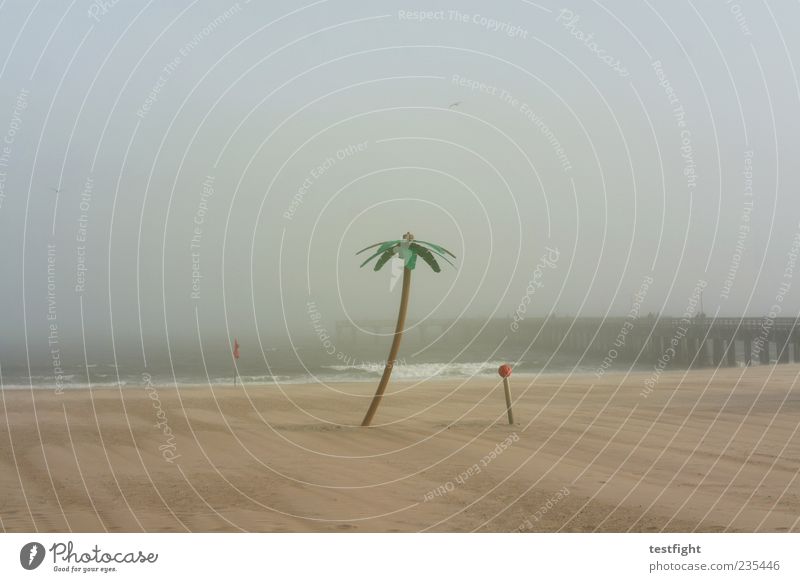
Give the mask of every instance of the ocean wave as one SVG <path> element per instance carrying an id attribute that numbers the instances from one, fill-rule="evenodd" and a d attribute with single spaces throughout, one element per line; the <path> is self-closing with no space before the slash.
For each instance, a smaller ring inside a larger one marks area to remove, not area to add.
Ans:
<path id="1" fill-rule="evenodd" d="M 274 374 L 243 374 L 236 377 L 236 384 L 250 387 L 323 383 L 327 384 L 377 382 L 384 370 L 384 363 L 376 361 L 349 364 L 333 364 L 310 367 L 304 370 L 283 370 Z M 42 374 L 5 376 L 0 388 L 9 390 L 40 389 L 58 390 L 118 388 L 135 389 L 145 387 L 142 373 L 129 373 L 117 374 L 91 374 L 91 382 L 87 382 L 85 375 L 69 375 L 64 377 L 64 381 L 58 387 L 53 377 Z M 498 360 L 484 361 L 407 363 L 401 359 L 395 366 L 392 376 L 393 381 L 421 381 L 429 379 L 459 379 L 475 377 L 496 377 L 498 367 L 505 362 Z M 206 387 L 233 386 L 233 374 L 220 376 L 218 370 L 211 378 L 184 373 L 173 376 L 164 370 L 152 373 L 148 385 L 165 388 Z M 559 375 L 570 374 L 580 375 L 594 373 L 594 366 L 546 366 L 536 361 L 516 362 L 511 357 L 515 374 Z"/>
<path id="2" fill-rule="evenodd" d="M 391 376 L 396 379 L 455 378 L 459 378 L 495 374 L 499 366 L 505 362 L 499 361 L 469 362 L 444 362 L 408 364 L 401 361 L 395 365 Z M 385 364 L 376 362 L 351 365 L 337 365 L 321 366 L 324 368 L 338 372 L 351 377 L 347 381 L 370 380 L 380 376 L 383 372 Z"/>

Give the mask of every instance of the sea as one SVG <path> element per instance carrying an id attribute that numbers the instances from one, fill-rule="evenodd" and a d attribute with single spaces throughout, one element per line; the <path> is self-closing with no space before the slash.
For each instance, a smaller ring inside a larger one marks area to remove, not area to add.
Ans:
<path id="1" fill-rule="evenodd" d="M 115 388 L 140 387 L 146 384 L 170 386 L 224 386 L 236 384 L 252 386 L 286 385 L 312 383 L 377 382 L 383 371 L 390 340 L 359 344 L 328 346 L 315 342 L 299 345 L 267 345 L 255 339 L 251 341 L 240 340 L 240 359 L 233 360 L 228 342 L 220 341 L 211 349 L 206 341 L 202 347 L 185 345 L 144 351 L 132 345 L 113 352 L 101 349 L 84 354 L 83 349 L 63 350 L 56 359 L 28 354 L 0 360 L 0 388 L 5 389 L 36 389 L 67 390 L 81 388 Z M 515 374 L 594 374 L 602 363 L 596 358 L 580 358 L 573 354 L 555 354 L 530 350 L 523 347 L 469 346 L 402 346 L 391 379 L 402 381 L 420 381 L 430 379 L 464 379 L 476 377 L 497 377 L 497 368 L 503 364 L 512 364 Z M 651 365 L 618 362 L 605 371 L 650 370 Z"/>

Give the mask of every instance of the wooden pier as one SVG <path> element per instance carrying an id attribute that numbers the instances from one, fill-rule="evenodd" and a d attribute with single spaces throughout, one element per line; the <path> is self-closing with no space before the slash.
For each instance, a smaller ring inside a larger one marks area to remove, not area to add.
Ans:
<path id="1" fill-rule="evenodd" d="M 729 366 L 800 362 L 800 321 L 794 318 L 780 317 L 715 318 L 699 317 L 688 319 L 646 316 L 637 318 L 625 317 L 598 318 L 582 317 L 577 318 L 565 317 L 532 318 L 514 322 L 510 319 L 430 319 L 408 323 L 406 334 L 410 341 L 421 343 L 435 343 L 440 338 L 476 338 L 493 343 L 503 341 L 510 345 L 528 347 L 538 350 L 575 354 L 586 359 L 614 362 L 666 362 L 682 367 Z M 346 321 L 336 322 L 336 336 L 338 340 L 358 342 L 373 342 L 392 335 L 395 321 L 385 320 L 354 323 Z"/>
<path id="2" fill-rule="evenodd" d="M 650 362 L 667 361 L 683 367 L 729 366 L 800 362 L 800 322 L 793 318 L 715 318 L 697 317 L 690 319 L 646 317 L 637 319 L 627 318 L 581 318 L 564 321 L 560 318 L 542 323 L 538 330 L 545 336 L 541 344 L 560 351 L 586 354 L 614 360 Z"/>

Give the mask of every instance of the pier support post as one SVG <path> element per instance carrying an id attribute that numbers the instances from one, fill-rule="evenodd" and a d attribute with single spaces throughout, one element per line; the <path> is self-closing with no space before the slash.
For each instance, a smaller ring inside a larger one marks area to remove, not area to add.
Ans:
<path id="1" fill-rule="evenodd" d="M 679 339 L 677 349 L 679 353 L 678 359 L 680 363 L 687 366 L 691 362 L 691 358 L 689 346 L 689 340 L 685 337 Z"/>
<path id="2" fill-rule="evenodd" d="M 694 368 L 706 366 L 707 361 L 707 346 L 701 337 L 695 337 L 690 339 L 691 352 L 690 359 Z"/>
<path id="3" fill-rule="evenodd" d="M 785 363 L 789 363 L 789 345 L 787 336 L 778 336 L 776 339 L 776 343 L 777 357 L 778 363 L 784 364 Z"/>
<path id="4" fill-rule="evenodd" d="M 712 366 L 719 366 L 722 364 L 724 357 L 724 340 L 721 338 L 710 338 L 710 340 L 712 351 Z"/>
<path id="5" fill-rule="evenodd" d="M 730 367 L 736 367 L 737 363 L 736 354 L 736 338 L 732 336 L 727 342 L 727 348 L 726 352 L 727 364 Z"/>
<path id="6" fill-rule="evenodd" d="M 770 342 L 768 338 L 766 339 L 762 339 L 761 348 L 759 352 L 759 356 L 760 364 L 764 365 L 768 365 L 770 362 Z"/>
<path id="7" fill-rule="evenodd" d="M 698 347 L 696 363 L 697 363 L 698 367 L 704 367 L 709 365 L 711 359 L 709 356 L 709 342 L 703 337 L 697 338 Z"/>

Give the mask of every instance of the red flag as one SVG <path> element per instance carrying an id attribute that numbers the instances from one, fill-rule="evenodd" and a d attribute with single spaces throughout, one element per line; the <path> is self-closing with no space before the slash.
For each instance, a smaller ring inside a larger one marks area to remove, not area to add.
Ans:
<path id="1" fill-rule="evenodd" d="M 240 356 L 238 339 L 235 338 L 234 342 L 233 357 L 238 360 Z"/>

